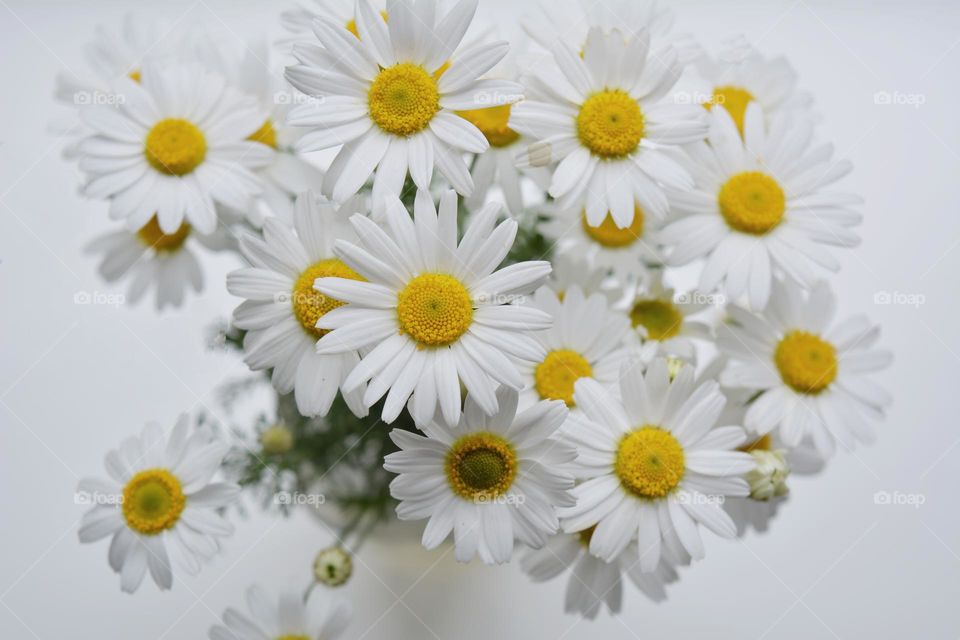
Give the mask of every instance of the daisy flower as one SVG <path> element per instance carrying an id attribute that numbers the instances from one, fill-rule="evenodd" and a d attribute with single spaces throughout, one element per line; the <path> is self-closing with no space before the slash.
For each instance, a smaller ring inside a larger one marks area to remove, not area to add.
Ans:
<path id="1" fill-rule="evenodd" d="M 890 352 L 874 348 L 881 332 L 860 315 L 834 325 L 836 300 L 826 283 L 820 283 L 806 295 L 798 288 L 779 283 L 774 288 L 768 311 L 761 316 L 733 306 L 728 310 L 734 323 L 720 326 L 718 345 L 732 360 L 720 378 L 725 385 L 753 390 L 760 393 L 747 410 L 743 425 L 760 436 L 775 430 L 786 447 L 796 447 L 807 436 L 821 455 L 828 456 L 833 453 L 836 438 L 849 450 L 857 441 L 872 442 L 873 436 L 869 423 L 883 418 L 883 410 L 891 401 L 890 395 L 866 376 L 886 367 L 893 360 Z"/>
<path id="2" fill-rule="evenodd" d="M 849 161 L 831 161 L 832 145 L 811 148 L 812 124 L 806 120 L 777 115 L 766 128 L 762 108 L 753 101 L 746 108 L 744 138 L 740 136 L 733 118 L 726 109 L 711 110 L 709 140 L 688 145 L 689 164 L 697 185 L 690 191 L 670 193 L 674 210 L 684 215 L 661 231 L 660 241 L 673 248 L 667 261 L 673 265 L 683 265 L 699 258 L 706 258 L 698 289 L 712 293 L 721 283 L 731 302 L 746 294 L 751 307 L 760 310 L 767 304 L 774 272 L 784 272 L 808 289 L 818 280 L 815 266 L 837 271 L 840 263 L 821 245 L 854 246 L 860 240 L 851 228 L 859 223 L 861 216 L 847 207 L 860 201 L 857 197 L 824 190 L 852 170 Z"/>
<path id="3" fill-rule="evenodd" d="M 294 392 L 298 410 L 305 416 L 326 415 L 339 389 L 351 410 L 360 418 L 368 414 L 362 401 L 364 386 L 358 385 L 348 390 L 343 386 L 346 377 L 359 361 L 357 349 L 348 349 L 335 353 L 317 354 L 316 343 L 329 332 L 318 325 L 318 320 L 344 303 L 335 297 L 322 294 L 313 287 L 317 279 L 331 276 L 356 281 L 363 277 L 334 254 L 334 240 L 353 237 L 353 230 L 347 222 L 348 216 L 360 210 L 360 198 L 351 199 L 338 208 L 308 192 L 297 198 L 292 229 L 275 218 L 268 218 L 263 225 L 263 240 L 249 235 L 240 240 L 241 252 L 252 266 L 232 272 L 227 278 L 227 289 L 231 294 L 247 299 L 234 310 L 233 321 L 236 326 L 248 332 L 244 339 L 245 362 L 253 370 L 273 369 L 272 384 L 280 394 Z"/>
<path id="4" fill-rule="evenodd" d="M 644 214 L 659 220 L 665 217 L 670 206 L 659 183 L 684 190 L 693 184 L 685 169 L 663 147 L 702 140 L 706 132 L 703 109 L 696 105 L 676 105 L 663 100 L 681 70 L 676 51 L 669 47 L 649 55 L 650 35 L 645 28 L 626 38 L 619 32 L 606 33 L 595 27 L 589 33 L 582 59 L 571 45 L 559 40 L 552 49 L 554 59 L 563 74 L 550 84 L 532 72 L 526 79 L 528 99 L 514 106 L 509 124 L 514 130 L 535 140 L 518 158 L 522 165 L 542 166 L 556 163 L 549 190 L 561 209 L 584 209 L 587 222 L 594 227 L 600 226 L 609 213 L 617 228 L 630 227 L 638 204 Z"/>
<path id="5" fill-rule="evenodd" d="M 626 351 L 625 340 L 629 331 L 629 320 L 623 313 L 612 310 L 606 297 L 598 292 L 586 297 L 578 286 L 572 286 L 562 297 L 547 286 L 536 291 L 530 304 L 553 317 L 553 327 L 532 334 L 541 346 L 543 356 L 531 362 L 522 362 L 518 364 L 525 383 L 521 399 L 522 406 L 528 406 L 540 400 L 562 400 L 569 408 L 574 406 L 574 382 L 585 377 L 595 379 L 605 386 L 615 386 Z"/>
<path id="6" fill-rule="evenodd" d="M 324 602 L 320 605 L 315 604 L 319 598 L 315 596 L 305 604 L 302 593 L 292 590 L 283 591 L 278 597 L 272 597 L 261 587 L 254 585 L 246 591 L 247 606 L 250 616 L 230 607 L 223 614 L 223 625 L 213 626 L 209 632 L 209 640 L 334 640 L 342 635 L 350 621 L 351 613 L 348 603 L 338 599 Z"/>
<path id="7" fill-rule="evenodd" d="M 593 225 L 588 221 L 585 211 L 580 207 L 565 209 L 552 204 L 544 206 L 543 212 L 548 218 L 539 228 L 546 238 L 553 240 L 557 254 L 570 254 L 584 257 L 596 266 L 611 272 L 619 281 L 635 280 L 646 275 L 651 267 L 663 265 L 663 257 L 659 249 L 658 230 L 661 223 L 645 215 L 639 206 L 635 207 L 633 218 L 628 226 L 620 228 L 609 214 L 597 225 Z"/>
<path id="8" fill-rule="evenodd" d="M 295 108 L 290 115 L 290 123 L 314 128 L 297 143 L 300 150 L 317 150 L 342 145 L 325 176 L 323 188 L 335 201 L 352 196 L 374 173 L 373 198 L 378 210 L 385 194 L 399 194 L 408 172 L 419 189 L 428 191 L 435 167 L 460 194 L 469 195 L 474 187 L 461 153 L 481 153 L 490 146 L 482 132 L 455 111 L 503 105 L 521 98 L 521 86 L 507 80 L 476 80 L 504 57 L 509 46 L 503 42 L 480 45 L 460 52 L 456 50 L 472 20 L 478 0 L 461 0 L 438 21 L 435 0 L 408 1 L 392 0 L 386 5 L 390 23 L 386 23 L 367 0 L 358 0 L 356 18 L 359 38 L 346 31 L 339 22 L 321 16 L 314 23 L 314 30 L 323 47 L 299 43 L 293 50 L 300 63 L 287 69 L 286 76 L 297 89 L 320 100 Z"/>
<path id="9" fill-rule="evenodd" d="M 439 217 L 429 193 L 417 192 L 413 221 L 397 196 L 388 197 L 385 214 L 389 234 L 370 219 L 355 215 L 351 220 L 362 247 L 340 239 L 335 244 L 336 254 L 367 281 L 331 277 L 318 279 L 315 286 L 321 293 L 350 303 L 319 318 L 317 327 L 332 330 L 317 343 L 317 353 L 331 354 L 370 349 L 344 382 L 343 391 L 351 393 L 370 380 L 362 401 L 369 407 L 386 394 L 382 417 L 387 424 L 396 419 L 412 393 L 411 413 L 418 425 L 431 421 L 438 405 L 447 424 L 457 424 L 461 408 L 460 381 L 487 415 L 497 412 L 496 386 L 500 383 L 519 390 L 524 381 L 509 357 L 530 361 L 544 356 L 541 346 L 527 333 L 550 327 L 550 316 L 538 309 L 511 304 L 514 299 L 534 291 L 551 273 L 548 261 L 525 261 L 494 271 L 508 254 L 518 230 L 516 221 L 504 220 L 494 229 L 498 205 L 490 204 L 475 214 L 461 241 L 457 243 L 457 195 L 450 189 L 440 199 Z"/>
<path id="10" fill-rule="evenodd" d="M 439 420 L 424 426 L 426 437 L 395 428 L 390 437 L 401 450 L 385 456 L 384 469 L 400 475 L 390 483 L 391 495 L 398 500 L 397 515 L 402 521 L 429 518 L 421 540 L 426 549 L 436 548 L 453 531 L 456 560 L 468 563 L 476 554 L 487 564 L 499 564 L 510 560 L 515 540 L 532 547 L 541 547 L 559 526 L 555 508 L 574 504 L 569 492 L 573 485 L 573 477 L 557 468 L 574 460 L 575 450 L 553 437 L 564 422 L 567 412 L 562 402 L 541 402 L 517 414 L 518 393 L 506 386 L 497 390 L 498 410 L 491 416 L 468 394 L 460 422 L 452 429 Z"/>
<path id="11" fill-rule="evenodd" d="M 109 476 L 107 480 L 84 478 L 79 485 L 79 494 L 95 497 L 94 506 L 83 517 L 79 530 L 80 541 L 87 544 L 112 535 L 109 553 L 109 566 L 121 576 L 121 590 L 131 593 L 137 590 L 148 569 L 155 583 L 162 589 L 170 589 L 173 580 L 168 547 L 172 549 L 180 565 L 193 576 L 200 570 L 200 560 L 212 557 L 219 549 L 220 539 L 232 534 L 233 526 L 218 514 L 218 510 L 233 502 L 241 489 L 237 485 L 210 481 L 230 448 L 226 443 L 212 441 L 204 433 L 189 434 L 188 417 L 180 417 L 167 439 L 158 423 L 149 423 L 138 437 L 131 437 L 106 455 L 105 464 Z"/>
<path id="12" fill-rule="evenodd" d="M 124 96 L 123 104 L 90 106 L 81 111 L 81 117 L 96 133 L 80 142 L 80 166 L 89 176 L 84 192 L 91 197 L 110 198 L 110 216 L 115 219 L 126 219 L 129 229 L 140 229 L 156 216 L 161 230 L 169 235 L 176 232 L 185 220 L 200 233 L 212 233 L 217 225 L 214 201 L 241 210 L 260 192 L 260 180 L 249 170 L 270 163 L 274 153 L 268 146 L 247 140 L 264 122 L 255 104 L 228 86 L 223 79 L 196 66 L 161 70 L 153 64 L 143 68 L 140 83 L 123 77 L 114 84 L 116 94 Z"/>
<path id="13" fill-rule="evenodd" d="M 606 562 L 587 552 L 595 527 L 575 534 L 563 534 L 551 537 L 543 548 L 526 551 L 521 561 L 521 568 L 535 582 L 547 582 L 570 569 L 570 574 L 566 590 L 564 610 L 568 613 L 575 613 L 592 620 L 596 618 L 604 604 L 612 615 L 620 612 L 623 599 L 623 579 L 624 573 L 638 589 L 654 602 L 660 602 L 666 599 L 666 585 L 679 580 L 674 565 L 663 557 L 654 572 L 641 572 L 638 561 L 639 552 L 634 541 L 610 563 Z M 688 558 L 675 564 L 686 563 Z"/>
<path id="14" fill-rule="evenodd" d="M 712 297 L 695 291 L 677 294 L 673 289 L 664 286 L 662 272 L 656 272 L 642 283 L 632 288 L 625 305 L 636 337 L 640 342 L 640 359 L 647 364 L 657 357 L 674 357 L 692 363 L 697 359 L 694 339 L 710 340 L 713 336 L 710 325 L 693 317 L 712 307 Z"/>
<path id="15" fill-rule="evenodd" d="M 354 11 L 356 4 L 356 0 L 302 0 L 295 8 L 283 11 L 280 19 L 281 25 L 289 34 L 285 40 L 299 41 L 312 33 L 314 21 L 320 18 L 328 18 L 340 23 L 344 28 L 356 37 L 360 38 L 357 22 Z M 373 4 L 386 22 L 386 13 L 383 0 L 379 0 Z"/>
<path id="16" fill-rule="evenodd" d="M 207 236 L 194 233 L 192 227 L 184 222 L 173 234 L 166 234 L 160 229 L 157 217 L 153 217 L 144 227 L 135 232 L 124 229 L 103 235 L 91 242 L 86 248 L 86 253 L 102 255 L 98 273 L 108 282 L 113 283 L 128 277 L 130 281 L 127 291 L 127 300 L 137 303 L 151 288 L 155 288 L 155 302 L 157 310 L 163 310 L 166 306 L 181 307 L 188 291 L 201 292 L 203 285 L 203 273 L 195 251 L 200 246 L 216 251 L 234 247 L 230 237 L 221 229 Z"/>
<path id="17" fill-rule="evenodd" d="M 644 374 L 636 363 L 625 362 L 620 381 L 622 402 L 595 381 L 587 378 L 577 381 L 573 398 L 582 412 L 570 413 L 564 434 L 578 449 L 577 476 L 585 480 L 573 490 L 577 506 L 560 510 L 565 532 L 577 532 L 596 526 L 588 545 L 591 553 L 610 563 L 637 537 L 642 572 L 655 571 L 665 547 L 681 547 L 695 560 L 704 556 L 699 524 L 728 539 L 736 536 L 736 526 L 720 506 L 724 496 L 746 496 L 750 490 L 742 476 L 755 466 L 751 455 L 733 450 L 746 440 L 741 426 L 713 427 L 726 402 L 715 380 L 695 384 L 693 366 L 684 365 L 671 383 L 665 359 L 657 359 Z"/>

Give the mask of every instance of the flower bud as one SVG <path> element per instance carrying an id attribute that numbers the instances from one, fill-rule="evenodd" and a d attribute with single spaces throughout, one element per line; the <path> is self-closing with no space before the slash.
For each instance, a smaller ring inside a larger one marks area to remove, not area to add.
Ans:
<path id="1" fill-rule="evenodd" d="M 314 575 L 317 582 L 333 587 L 342 585 L 349 579 L 352 573 L 352 558 L 346 550 L 339 546 L 333 546 L 320 551 L 316 557 L 313 567 Z"/>
<path id="2" fill-rule="evenodd" d="M 790 471 L 783 450 L 754 450 L 750 452 L 756 462 L 756 467 L 746 474 L 746 478 L 750 486 L 750 498 L 757 500 L 764 501 L 785 495 L 788 491 L 786 480 Z"/>

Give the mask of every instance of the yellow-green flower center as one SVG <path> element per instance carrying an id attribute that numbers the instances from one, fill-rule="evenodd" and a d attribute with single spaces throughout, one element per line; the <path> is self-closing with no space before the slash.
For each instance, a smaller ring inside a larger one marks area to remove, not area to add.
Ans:
<path id="1" fill-rule="evenodd" d="M 574 406 L 573 394 L 575 382 L 582 377 L 591 377 L 593 372 L 590 363 L 580 354 L 572 350 L 564 349 L 550 351 L 544 360 L 536 368 L 534 373 L 535 387 L 541 398 L 547 400 L 562 400 L 569 406 Z"/>
<path id="2" fill-rule="evenodd" d="M 166 469 L 150 469 L 138 473 L 131 478 L 123 489 L 123 497 L 122 512 L 129 528 L 143 535 L 155 535 L 172 528 L 178 521 L 186 504 L 186 498 L 183 493 L 181 482 Z"/>
<path id="3" fill-rule="evenodd" d="M 382 69 L 374 80 L 368 92 L 368 106 L 371 117 L 376 125 L 385 132 L 399 136 L 409 136 L 426 128 L 439 109 L 439 94 L 436 79 L 421 66 L 411 63 L 401 63 Z"/>
<path id="4" fill-rule="evenodd" d="M 480 130 L 492 147 L 502 148 L 511 145 L 519 139 L 519 134 L 507 126 L 511 112 L 511 105 L 507 104 L 481 109 L 458 111 L 457 114 L 470 122 Z"/>
<path id="5" fill-rule="evenodd" d="M 722 186 L 718 197 L 719 207 L 723 218 L 730 228 L 740 232 L 755 235 L 763 235 L 778 226 L 783 218 L 785 210 L 785 194 L 777 181 L 765 173 L 751 171 L 737 174 L 729 178 Z"/>
<path id="6" fill-rule="evenodd" d="M 623 90 L 605 90 L 596 93 L 587 98 L 582 105 L 576 119 L 576 125 L 578 136 L 582 144 L 596 156 L 607 159 L 617 159 L 622 158 L 633 152 L 639 145 L 644 133 L 644 117 L 637 101 Z"/>
<path id="7" fill-rule="evenodd" d="M 638 240 L 642 238 L 644 229 L 644 215 L 640 207 L 636 204 L 632 221 L 627 227 L 619 228 L 609 212 L 604 218 L 599 226 L 592 226 L 588 223 L 585 211 L 581 214 L 581 222 L 585 233 L 595 242 L 608 249 L 616 249 L 629 246 Z"/>
<path id="8" fill-rule="evenodd" d="M 408 335 L 417 342 L 420 348 L 444 346 L 451 344 L 461 337 L 470 327 L 473 319 L 473 306 L 469 291 L 461 282 L 452 276 L 441 273 L 427 273 L 414 277 L 398 295 L 397 314 L 401 332 Z"/>
<path id="9" fill-rule="evenodd" d="M 320 317 L 332 310 L 341 306 L 346 303 L 325 295 L 314 288 L 315 279 L 326 277 L 336 277 L 362 281 L 364 278 L 338 259 L 324 259 L 310 266 L 298 278 L 294 284 L 291 301 L 294 314 L 305 331 L 312 336 L 319 338 L 327 334 L 330 330 L 317 328 L 316 324 Z"/>
<path id="10" fill-rule="evenodd" d="M 631 322 L 635 328 L 641 326 L 645 328 L 649 339 L 660 341 L 675 337 L 679 332 L 683 323 L 683 315 L 671 301 L 659 299 L 638 300 L 634 305 L 630 313 Z"/>
<path id="11" fill-rule="evenodd" d="M 799 393 L 814 394 L 821 392 L 831 384 L 837 375 L 838 363 L 834 346 L 818 336 L 805 331 L 795 330 L 786 334 L 777 345 L 774 355 L 774 361 L 784 383 Z"/>
<path id="12" fill-rule="evenodd" d="M 268 118 L 259 129 L 249 136 L 247 139 L 254 142 L 258 142 L 277 150 L 277 132 L 272 121 Z"/>
<path id="13" fill-rule="evenodd" d="M 512 485 L 517 473 L 518 466 L 516 453 L 512 445 L 502 437 L 490 432 L 478 432 L 461 437 L 453 443 L 445 458 L 445 470 L 449 485 L 454 493 L 467 500 L 488 499 L 503 495 Z"/>
<path id="14" fill-rule="evenodd" d="M 645 425 L 625 435 L 619 444 L 614 465 L 615 472 L 624 488 L 642 498 L 652 499 L 665 497 L 678 485 L 685 471 L 685 460 L 683 448 L 673 435 L 655 426 Z"/>
<path id="15" fill-rule="evenodd" d="M 704 105 L 708 110 L 718 105 L 723 107 L 730 114 L 742 137 L 744 128 L 745 112 L 747 107 L 750 102 L 754 100 L 754 96 L 744 88 L 726 85 L 715 87 L 710 101 Z"/>
<path id="16" fill-rule="evenodd" d="M 138 239 L 146 246 L 153 249 L 158 252 L 174 252 L 180 249 L 184 244 L 191 231 L 190 225 L 184 221 L 173 234 L 165 234 L 160 228 L 158 219 L 155 215 L 148 223 L 137 232 Z"/>
<path id="17" fill-rule="evenodd" d="M 191 173 L 204 161 L 207 149 L 205 137 L 198 127 L 189 121 L 178 118 L 167 118 L 156 123 L 147 134 L 145 145 L 145 156 L 150 165 L 159 172 L 169 175 L 181 176 Z"/>

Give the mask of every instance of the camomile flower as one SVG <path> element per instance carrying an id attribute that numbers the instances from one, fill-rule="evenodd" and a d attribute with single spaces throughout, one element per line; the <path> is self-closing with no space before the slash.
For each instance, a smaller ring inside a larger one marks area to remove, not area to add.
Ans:
<path id="1" fill-rule="evenodd" d="M 730 114 L 742 136 L 744 129 L 744 121 L 747 105 L 755 100 L 762 108 L 763 112 L 768 119 L 783 112 L 791 112 L 795 115 L 803 115 L 811 105 L 811 96 L 797 90 L 797 73 L 784 57 L 766 58 L 741 36 L 731 41 L 714 57 L 704 55 L 699 57 L 693 65 L 698 77 L 691 85 L 699 100 L 710 110 L 720 105 Z"/>
<path id="2" fill-rule="evenodd" d="M 305 603 L 303 594 L 295 590 L 285 590 L 277 597 L 272 597 L 261 586 L 254 585 L 247 590 L 246 598 L 249 615 L 228 607 L 223 616 L 223 625 L 214 625 L 209 632 L 209 640 L 334 640 L 342 636 L 350 621 L 351 611 L 348 603 L 340 599 L 325 600 L 319 605 L 320 597 L 315 595 Z"/>
<path id="3" fill-rule="evenodd" d="M 645 364 L 657 357 L 674 357 L 692 364 L 696 359 L 696 349 L 694 339 L 710 340 L 713 335 L 710 325 L 695 317 L 712 307 L 712 296 L 696 292 L 677 293 L 672 289 L 664 286 L 662 272 L 655 272 L 647 279 L 630 290 L 630 294 L 623 302 L 640 345 L 639 357 Z"/>
<path id="4" fill-rule="evenodd" d="M 274 152 L 268 146 L 247 140 L 264 122 L 254 102 L 228 86 L 222 78 L 196 66 L 161 69 L 151 64 L 142 69 L 140 83 L 124 77 L 115 82 L 115 92 L 125 98 L 121 104 L 112 106 L 94 105 L 81 110 L 81 117 L 96 133 L 80 142 L 80 168 L 89 175 L 84 192 L 91 197 L 110 199 L 110 216 L 115 219 L 125 219 L 130 230 L 140 229 L 156 216 L 160 230 L 173 235 L 185 220 L 200 233 L 212 233 L 217 225 L 214 201 L 241 210 L 261 190 L 261 182 L 250 170 L 271 163 Z"/>
<path id="5" fill-rule="evenodd" d="M 83 517 L 79 530 L 80 541 L 87 544 L 112 535 L 108 559 L 111 568 L 121 576 L 121 587 L 124 592 L 135 592 L 148 571 L 160 589 L 170 589 L 173 579 L 168 547 L 180 565 L 192 575 L 200 571 L 200 561 L 212 557 L 219 549 L 220 539 L 232 534 L 233 526 L 218 514 L 218 510 L 233 502 L 241 489 L 237 485 L 211 481 L 229 448 L 225 443 L 212 441 L 202 432 L 190 433 L 188 419 L 185 415 L 180 417 L 168 438 L 157 423 L 147 424 L 140 436 L 126 439 L 119 448 L 106 454 L 105 465 L 109 476 L 107 480 L 87 478 L 81 480 L 78 491 L 94 505 Z"/>
<path id="6" fill-rule="evenodd" d="M 184 222 L 172 235 L 163 233 L 155 216 L 142 228 L 135 232 L 122 229 L 98 237 L 85 248 L 87 253 L 101 255 L 99 273 L 109 284 L 129 278 L 126 298 L 133 303 L 138 302 L 151 288 L 155 289 L 155 303 L 159 311 L 168 306 L 181 307 L 189 290 L 200 293 L 203 286 L 203 272 L 195 250 L 201 247 L 216 251 L 234 247 L 230 237 L 222 228 L 207 236 L 195 233 L 190 225 Z"/>
<path id="7" fill-rule="evenodd" d="M 657 359 L 644 374 L 636 363 L 626 362 L 620 377 L 622 402 L 591 378 L 580 379 L 575 386 L 574 399 L 581 412 L 571 412 L 565 427 L 566 438 L 578 448 L 576 476 L 584 480 L 573 490 L 577 505 L 560 511 L 565 532 L 577 532 L 597 526 L 590 539 L 589 552 L 610 563 L 636 538 L 639 547 L 641 571 L 650 572 L 657 568 L 664 547 L 682 547 L 695 560 L 703 557 L 704 551 L 699 529 L 700 524 L 722 537 L 733 538 L 737 532 L 733 522 L 720 506 L 724 496 L 746 496 L 750 490 L 742 476 L 755 466 L 751 455 L 733 450 L 744 442 L 745 434 L 740 426 L 713 427 L 726 402 L 715 380 L 696 384 L 692 365 L 684 365 L 671 383 L 665 359 Z"/>
<path id="8" fill-rule="evenodd" d="M 562 297 L 548 287 L 538 288 L 529 304 L 553 317 L 552 327 L 532 334 L 542 347 L 543 356 L 531 362 L 520 362 L 519 366 L 524 382 L 520 406 L 528 406 L 542 400 L 562 400 L 569 408 L 574 406 L 574 383 L 584 377 L 593 378 L 608 387 L 616 387 L 622 361 L 627 355 L 625 342 L 629 329 L 629 321 L 623 313 L 611 309 L 607 298 L 598 292 L 587 297 L 579 287 L 575 285 L 567 289 Z"/>
<path id="9" fill-rule="evenodd" d="M 568 413 L 562 402 L 540 402 L 517 414 L 518 392 L 505 386 L 497 390 L 498 410 L 490 415 L 468 394 L 460 421 L 455 427 L 447 427 L 441 419 L 424 426 L 425 436 L 398 429 L 391 431 L 390 437 L 401 450 L 385 456 L 384 469 L 399 474 L 390 484 L 391 495 L 398 500 L 397 515 L 402 520 L 429 519 L 422 537 L 423 547 L 435 549 L 452 531 L 457 561 L 468 562 L 477 554 L 487 564 L 501 564 L 511 558 L 515 540 L 532 547 L 540 547 L 559 527 L 555 508 L 574 504 L 568 491 L 573 487 L 573 478 L 558 468 L 574 460 L 575 450 L 554 437 Z"/>
<path id="10" fill-rule="evenodd" d="M 774 273 L 783 272 L 808 289 L 818 280 L 817 268 L 836 271 L 840 264 L 823 245 L 852 247 L 860 240 L 851 229 L 862 217 L 848 207 L 859 202 L 857 197 L 825 190 L 851 170 L 850 161 L 831 161 L 832 145 L 811 147 L 812 125 L 808 120 L 791 118 L 788 113 L 774 118 L 766 128 L 762 108 L 753 101 L 746 108 L 744 138 L 740 136 L 732 116 L 724 109 L 711 110 L 709 140 L 688 145 L 689 166 L 697 184 L 692 190 L 671 192 L 672 208 L 683 216 L 660 231 L 660 241 L 672 248 L 667 263 L 680 266 L 699 258 L 706 258 L 699 285 L 701 292 L 713 292 L 721 283 L 730 302 L 746 296 L 751 307 L 758 310 L 766 306 Z"/>
<path id="11" fill-rule="evenodd" d="M 689 558 L 673 563 L 667 560 L 668 550 L 664 549 L 664 556 L 653 572 L 644 573 L 640 569 L 638 558 L 640 554 L 635 542 L 609 563 L 587 552 L 595 527 L 574 534 L 562 534 L 551 537 L 543 548 L 526 551 L 521 560 L 521 568 L 535 582 L 547 582 L 570 569 L 570 574 L 567 584 L 564 609 L 567 613 L 575 613 L 592 620 L 596 618 L 604 604 L 612 615 L 621 612 L 623 597 L 623 575 L 627 576 L 638 589 L 654 602 L 666 601 L 666 585 L 679 580 L 674 564 L 686 564 Z"/>
<path id="12" fill-rule="evenodd" d="M 360 35 L 354 11 L 356 6 L 356 0 L 301 0 L 295 8 L 286 10 L 281 13 L 281 25 L 289 34 L 283 39 L 295 42 L 308 38 L 312 33 L 314 21 L 320 18 L 328 18 L 340 23 L 344 28 L 359 39 Z M 379 0 L 373 3 L 375 8 L 386 21 L 387 17 L 383 0 Z"/>
<path id="13" fill-rule="evenodd" d="M 561 209 L 584 210 L 589 226 L 599 227 L 609 214 L 616 228 L 630 228 L 638 205 L 644 214 L 658 220 L 666 217 L 669 205 L 660 184 L 680 189 L 692 187 L 691 177 L 664 147 L 702 140 L 706 132 L 703 109 L 696 105 L 676 105 L 663 100 L 681 70 L 676 51 L 670 48 L 650 53 L 650 34 L 645 28 L 626 38 L 619 30 L 605 35 L 600 28 L 592 28 L 581 57 L 567 42 L 557 41 L 551 52 L 563 76 L 548 83 L 534 71 L 525 78 L 528 99 L 514 106 L 509 123 L 512 129 L 535 140 L 519 156 L 520 165 L 542 166 L 555 164 L 549 191 Z"/>
<path id="14" fill-rule="evenodd" d="M 298 410 L 305 416 L 326 415 L 339 389 L 351 410 L 360 418 L 368 414 L 362 400 L 364 388 L 361 384 L 347 390 L 343 381 L 360 360 L 356 349 L 346 349 L 336 353 L 319 354 L 316 350 L 317 341 L 330 331 L 317 325 L 320 319 L 344 303 L 338 298 L 322 294 L 313 287 L 317 279 L 333 276 L 356 281 L 364 278 L 334 254 L 334 242 L 339 238 L 353 238 L 353 230 L 347 222 L 348 217 L 361 209 L 360 198 L 350 199 L 339 208 L 321 200 L 310 191 L 297 198 L 292 229 L 275 218 L 268 218 L 263 225 L 263 240 L 249 235 L 240 240 L 241 252 L 252 266 L 232 272 L 227 278 L 227 289 L 231 294 L 247 299 L 234 310 L 233 322 L 239 328 L 247 331 L 244 341 L 245 361 L 252 370 L 272 369 L 272 384 L 279 393 L 294 392 Z"/>
<path id="15" fill-rule="evenodd" d="M 499 42 L 457 50 L 476 10 L 477 0 L 461 0 L 439 20 L 435 0 L 422 0 L 416 3 L 392 0 L 387 4 L 388 24 L 367 0 L 358 0 L 356 20 L 360 38 L 353 36 L 338 22 L 321 16 L 314 23 L 314 30 L 322 45 L 298 44 L 293 53 L 301 63 L 286 69 L 287 80 L 303 93 L 319 99 L 291 110 L 289 123 L 313 128 L 299 141 L 297 149 L 312 151 L 342 145 L 326 174 L 323 191 L 337 201 L 353 195 L 374 174 L 373 197 L 378 213 L 385 194 L 399 195 L 408 172 L 419 189 L 428 191 L 435 167 L 461 195 L 469 195 L 474 187 L 461 153 L 486 151 L 489 145 L 481 130 L 455 112 L 510 103 L 521 98 L 521 86 L 507 80 L 476 80 L 504 57 L 509 45 Z"/>
<path id="16" fill-rule="evenodd" d="M 731 359 L 720 380 L 727 386 L 749 389 L 760 394 L 749 404 L 743 423 L 750 432 L 762 435 L 775 430 L 786 447 L 795 447 L 808 436 L 822 457 L 832 454 L 837 439 L 848 450 L 858 441 L 869 443 L 875 438 L 869 423 L 883 418 L 883 410 L 891 401 L 891 396 L 866 376 L 887 367 L 892 359 L 890 352 L 874 348 L 881 331 L 860 315 L 834 325 L 836 299 L 826 283 L 820 282 L 807 295 L 797 287 L 779 283 L 774 288 L 769 308 L 761 317 L 734 306 L 728 309 L 733 322 L 720 326 L 718 345 Z"/>
<path id="17" fill-rule="evenodd" d="M 635 206 L 633 218 L 628 226 L 621 228 L 608 213 L 597 226 L 588 221 L 585 210 L 581 207 L 562 208 L 553 204 L 544 206 L 542 210 L 548 219 L 539 227 L 544 236 L 553 241 L 557 254 L 570 254 L 586 258 L 593 264 L 610 272 L 620 281 L 634 281 L 646 275 L 650 268 L 662 265 L 664 259 L 659 249 L 658 230 L 662 223 L 646 215 L 639 205 Z"/>
<path id="18" fill-rule="evenodd" d="M 335 254 L 365 280 L 331 277 L 319 278 L 315 286 L 322 294 L 350 303 L 319 318 L 317 327 L 330 331 L 316 344 L 319 355 L 369 350 L 343 383 L 343 391 L 353 393 L 370 380 L 362 399 L 368 408 L 386 395 L 381 417 L 387 424 L 396 419 L 412 393 L 411 414 L 418 425 L 431 421 L 438 405 L 447 424 L 458 424 L 461 408 L 460 382 L 488 416 L 497 411 L 496 385 L 501 384 L 520 390 L 524 381 L 511 359 L 535 360 L 544 356 L 542 347 L 528 332 L 550 327 L 550 316 L 540 310 L 510 303 L 537 288 L 551 273 L 548 261 L 525 261 L 495 270 L 509 252 L 518 229 L 515 220 L 504 220 L 494 229 L 498 206 L 492 203 L 476 213 L 459 244 L 457 240 L 457 196 L 451 189 L 440 198 L 439 217 L 429 193 L 417 192 L 413 220 L 397 196 L 388 197 L 385 214 L 388 232 L 361 215 L 350 218 L 361 245 L 338 239 Z"/>

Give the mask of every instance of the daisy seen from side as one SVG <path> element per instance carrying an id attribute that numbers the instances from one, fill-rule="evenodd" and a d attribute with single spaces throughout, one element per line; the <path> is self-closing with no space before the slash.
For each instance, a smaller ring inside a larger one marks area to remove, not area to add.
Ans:
<path id="1" fill-rule="evenodd" d="M 294 590 L 283 591 L 279 596 L 273 596 L 257 584 L 246 590 L 246 602 L 249 614 L 230 608 L 223 613 L 223 624 L 213 626 L 209 632 L 209 640 L 334 640 L 342 636 L 350 621 L 351 611 L 349 604 L 337 597 L 321 601 L 322 596 L 315 591 L 305 603 L 303 594 Z"/>

